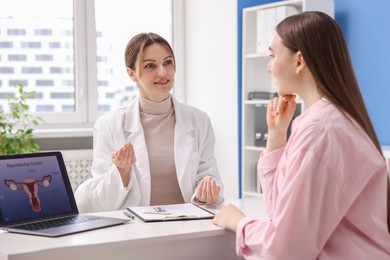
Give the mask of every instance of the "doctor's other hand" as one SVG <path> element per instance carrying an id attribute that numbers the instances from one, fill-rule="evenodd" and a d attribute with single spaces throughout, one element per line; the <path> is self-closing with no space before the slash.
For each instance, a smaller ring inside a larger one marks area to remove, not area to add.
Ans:
<path id="1" fill-rule="evenodd" d="M 113 164 L 115 164 L 121 176 L 123 184 L 126 188 L 130 180 L 130 175 L 132 167 L 136 160 L 134 149 L 132 144 L 130 143 L 126 143 L 128 144 L 123 145 L 119 150 L 112 152 L 112 160 Z"/>
<path id="2" fill-rule="evenodd" d="M 213 223 L 214 224 L 218 226 L 234 232 L 236 232 L 237 224 L 238 226 L 239 221 L 245 217 L 244 213 L 235 206 L 231 204 L 228 204 L 220 209 L 215 215 L 212 221 Z"/>
<path id="3" fill-rule="evenodd" d="M 207 176 L 202 179 L 198 185 L 197 190 L 195 195 L 195 199 L 197 202 L 204 203 L 208 205 L 215 204 L 217 204 L 219 200 L 220 187 L 217 186 L 215 180 L 213 180 L 211 176 Z"/>

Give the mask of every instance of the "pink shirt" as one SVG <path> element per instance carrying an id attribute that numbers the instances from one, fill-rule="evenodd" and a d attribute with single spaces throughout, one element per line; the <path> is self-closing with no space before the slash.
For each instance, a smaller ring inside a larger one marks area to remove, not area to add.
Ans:
<path id="1" fill-rule="evenodd" d="M 249 259 L 333 259 L 385 259 L 390 260 L 390 237 L 387 226 L 387 171 L 385 162 L 367 135 L 353 122 L 346 117 L 332 104 L 322 98 L 294 120 L 291 137 L 285 146 L 268 154 L 260 156 L 258 169 L 263 190 L 263 196 L 269 217 L 269 221 L 261 221 L 247 217 L 240 221 L 237 227 L 236 248 L 237 254 Z"/>

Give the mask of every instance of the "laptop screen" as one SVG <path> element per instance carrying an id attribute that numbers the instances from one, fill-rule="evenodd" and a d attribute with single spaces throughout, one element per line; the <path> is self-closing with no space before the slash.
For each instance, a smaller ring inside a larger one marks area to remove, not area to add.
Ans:
<path id="1" fill-rule="evenodd" d="M 32 221 L 78 213 L 64 163 L 60 152 L 47 152 L 42 153 L 0 156 L 0 225 L 6 225 L 12 223 L 22 223 L 28 221 Z"/>

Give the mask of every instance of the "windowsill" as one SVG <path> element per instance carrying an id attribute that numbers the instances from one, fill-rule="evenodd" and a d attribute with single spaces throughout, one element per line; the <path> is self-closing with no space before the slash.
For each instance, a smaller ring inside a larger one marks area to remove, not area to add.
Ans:
<path id="1" fill-rule="evenodd" d="M 62 128 L 42 129 L 35 129 L 33 133 L 34 138 L 40 139 L 41 138 L 55 138 L 82 137 L 92 137 L 93 135 L 93 128 L 89 127 L 90 128 Z"/>

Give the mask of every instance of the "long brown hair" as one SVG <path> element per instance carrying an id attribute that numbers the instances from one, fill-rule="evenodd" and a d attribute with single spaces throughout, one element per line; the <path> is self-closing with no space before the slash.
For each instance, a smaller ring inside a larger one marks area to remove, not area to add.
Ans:
<path id="1" fill-rule="evenodd" d="M 382 154 L 381 147 L 364 103 L 356 78 L 345 39 L 341 29 L 334 19 L 324 13 L 316 11 L 311 11 L 288 17 L 277 25 L 276 29 L 277 33 L 281 38 L 285 46 L 293 52 L 301 51 L 303 57 L 315 80 L 320 93 L 342 111 L 354 119 L 362 128 L 370 138 L 380 153 Z"/>
<path id="2" fill-rule="evenodd" d="M 174 53 L 170 45 L 167 40 L 166 40 L 161 36 L 157 34 L 149 32 L 150 33 L 142 33 L 138 34 L 131 38 L 126 47 L 125 52 L 125 62 L 126 66 L 135 71 L 139 74 L 139 66 L 142 61 L 143 53 L 145 48 L 154 43 L 160 44 L 166 48 L 170 53 L 173 59 L 174 69 L 176 64 Z"/>

